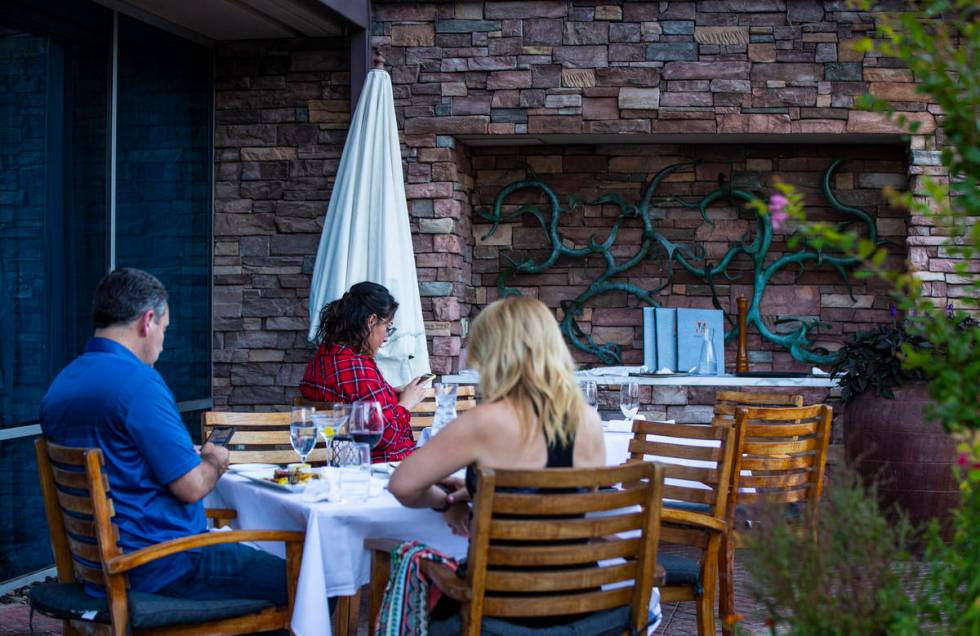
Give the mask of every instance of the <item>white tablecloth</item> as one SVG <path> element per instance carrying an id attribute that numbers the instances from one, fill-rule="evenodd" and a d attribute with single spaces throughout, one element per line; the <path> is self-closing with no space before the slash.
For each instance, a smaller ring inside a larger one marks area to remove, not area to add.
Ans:
<path id="1" fill-rule="evenodd" d="M 370 580 L 370 554 L 362 548 L 364 540 L 370 538 L 416 539 L 458 558 L 465 556 L 468 544 L 466 539 L 452 535 L 440 514 L 427 509 L 412 509 L 401 506 L 388 491 L 359 504 L 325 502 L 311 503 L 304 501 L 301 496 L 270 488 L 229 472 L 225 474 L 205 501 L 206 507 L 233 508 L 238 512 L 235 528 L 294 530 L 307 532 L 291 628 L 297 636 L 332 636 L 327 597 L 351 595 Z M 631 433 L 605 432 L 607 465 L 617 465 L 626 460 Z M 284 557 L 283 544 L 263 544 L 263 548 Z M 658 595 L 655 589 L 650 605 L 659 616 Z"/>
<path id="2" fill-rule="evenodd" d="M 306 531 L 306 537 L 291 628 L 297 636 L 332 635 L 327 597 L 351 595 L 370 580 L 370 554 L 362 548 L 365 538 L 416 539 L 456 557 L 466 556 L 467 540 L 451 534 L 441 514 L 430 510 L 405 508 L 387 491 L 362 503 L 303 502 L 301 495 L 275 490 L 229 472 L 222 476 L 216 488 L 205 500 L 206 507 L 234 508 L 239 515 L 234 527 L 248 529 L 273 529 Z M 283 544 L 270 544 L 260 546 L 279 556 L 284 556 Z"/>

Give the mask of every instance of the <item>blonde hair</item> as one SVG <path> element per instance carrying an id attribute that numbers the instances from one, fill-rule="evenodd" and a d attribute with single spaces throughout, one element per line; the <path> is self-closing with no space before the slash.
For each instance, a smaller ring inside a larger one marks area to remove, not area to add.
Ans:
<path id="1" fill-rule="evenodd" d="M 542 302 L 529 297 L 509 297 L 494 302 L 481 311 L 472 324 L 467 352 L 468 360 L 480 373 L 480 388 L 485 402 L 509 399 L 517 411 L 519 422 L 527 438 L 533 434 L 532 423 L 536 416 L 550 445 L 567 445 L 580 425 L 585 406 L 584 399 L 574 378 L 574 363 L 560 332 L 556 319 Z"/>

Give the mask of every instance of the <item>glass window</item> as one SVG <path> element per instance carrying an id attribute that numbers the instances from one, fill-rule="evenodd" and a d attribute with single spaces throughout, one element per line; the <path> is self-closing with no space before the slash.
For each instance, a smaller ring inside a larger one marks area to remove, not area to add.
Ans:
<path id="1" fill-rule="evenodd" d="M 0 553 L 0 581 L 49 567 L 53 564 L 53 557 L 48 537 L 46 518 L 34 454 L 34 437 L 23 437 L 0 441 L 0 503 Z"/>
<path id="2" fill-rule="evenodd" d="M 210 361 L 211 127 L 212 67 L 210 50 L 148 25 L 120 15 L 118 30 L 118 74 L 116 190 L 116 266 L 143 268 L 160 278 L 170 294 L 170 323 L 162 356 L 156 366 L 180 401 L 210 397 Z"/>

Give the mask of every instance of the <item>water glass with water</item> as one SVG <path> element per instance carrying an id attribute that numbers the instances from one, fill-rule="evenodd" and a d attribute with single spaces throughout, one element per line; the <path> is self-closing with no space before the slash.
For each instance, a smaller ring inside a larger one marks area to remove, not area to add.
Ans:
<path id="1" fill-rule="evenodd" d="M 639 408 L 639 385 L 635 382 L 627 382 L 620 385 L 620 408 L 631 429 L 633 420 L 636 416 Z"/>
<path id="2" fill-rule="evenodd" d="M 348 432 L 354 441 L 368 444 L 371 449 L 378 444 L 382 437 L 384 422 L 382 409 L 379 401 L 369 400 L 355 402 L 348 425 Z"/>
<path id="3" fill-rule="evenodd" d="M 366 500 L 370 493 L 371 478 L 370 473 L 370 448 L 369 444 L 352 441 L 342 441 L 335 445 L 335 461 L 338 466 L 339 481 L 340 491 L 345 502 L 360 502 Z"/>
<path id="4" fill-rule="evenodd" d="M 313 409 L 308 407 L 294 407 L 291 412 L 290 427 L 290 440 L 294 450 L 299 456 L 302 463 L 306 463 L 308 457 L 315 447 L 317 439 L 317 426 L 313 420 Z"/>
<path id="5" fill-rule="evenodd" d="M 456 401 L 458 385 L 447 383 L 434 383 L 433 390 L 436 401 L 436 410 L 433 419 L 431 435 L 435 435 L 450 422 L 457 417 Z"/>
<path id="6" fill-rule="evenodd" d="M 579 383 L 586 402 L 591 408 L 596 409 L 598 408 L 598 404 L 597 385 L 595 381 L 590 380 Z"/>

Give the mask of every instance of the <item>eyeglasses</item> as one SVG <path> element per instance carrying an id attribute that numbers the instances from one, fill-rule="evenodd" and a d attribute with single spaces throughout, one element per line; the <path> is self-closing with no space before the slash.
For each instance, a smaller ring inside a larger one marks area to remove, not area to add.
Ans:
<path id="1" fill-rule="evenodd" d="M 386 338 L 390 338 L 398 329 L 392 325 L 393 318 L 391 319 L 381 319 L 380 322 L 385 325 L 386 331 Z"/>

